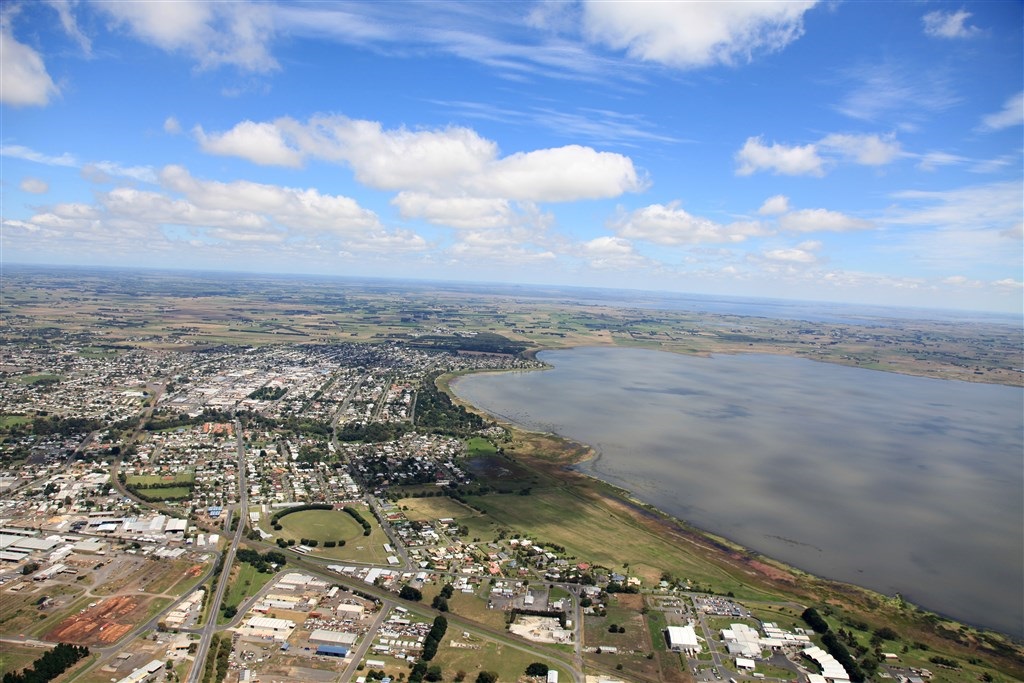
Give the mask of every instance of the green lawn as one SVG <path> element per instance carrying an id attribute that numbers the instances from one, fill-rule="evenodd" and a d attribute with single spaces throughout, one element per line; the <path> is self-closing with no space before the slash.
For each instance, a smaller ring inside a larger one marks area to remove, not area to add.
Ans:
<path id="1" fill-rule="evenodd" d="M 173 484 L 188 484 L 194 482 L 194 473 L 190 472 L 184 472 L 171 475 L 130 475 L 126 477 L 125 485 L 130 486 L 138 486 L 165 485 L 169 487 Z"/>
<path id="2" fill-rule="evenodd" d="M 262 573 L 250 564 L 242 561 L 238 566 L 237 574 L 233 577 L 223 600 L 223 604 L 237 607 L 250 596 L 254 595 L 261 589 L 274 577 L 274 573 Z M 227 623 L 229 619 L 224 618 L 222 611 L 217 617 L 218 624 Z"/>
<path id="3" fill-rule="evenodd" d="M 363 537 L 363 529 L 349 514 L 341 510 L 306 510 L 281 517 L 277 522 L 283 529 L 274 534 L 285 539 L 294 538 L 297 542 L 303 538 L 320 541 L 321 547 L 324 541 L 332 540 L 336 541 L 345 540 L 348 544 Z M 360 513 L 374 526 L 375 522 L 370 512 L 365 510 Z"/>
<path id="4" fill-rule="evenodd" d="M 497 453 L 497 449 L 491 441 L 482 437 L 472 437 L 466 441 L 467 455 L 470 457 L 485 455 L 492 455 Z"/>

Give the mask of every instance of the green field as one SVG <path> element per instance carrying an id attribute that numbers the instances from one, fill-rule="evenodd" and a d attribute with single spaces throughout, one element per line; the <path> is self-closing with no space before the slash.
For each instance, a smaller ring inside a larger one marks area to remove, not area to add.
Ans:
<path id="1" fill-rule="evenodd" d="M 10 643 L 4 643 L 0 649 L 0 676 L 7 673 L 19 671 L 32 664 L 32 662 L 48 650 L 48 648 L 36 647 L 32 647 Z"/>
<path id="2" fill-rule="evenodd" d="M 128 486 L 149 486 L 158 485 L 170 487 L 175 484 L 191 484 L 194 480 L 194 473 L 190 472 L 184 472 L 171 475 L 130 475 L 126 477 L 125 484 Z"/>
<path id="3" fill-rule="evenodd" d="M 17 425 L 30 423 L 32 421 L 30 417 L 19 415 L 9 415 L 5 414 L 0 416 L 0 429 L 6 429 Z"/>
<path id="4" fill-rule="evenodd" d="M 492 455 L 497 453 L 497 449 L 491 441 L 482 437 L 472 437 L 466 441 L 467 452 L 467 456 L 471 457 L 483 455 Z"/>
<path id="5" fill-rule="evenodd" d="M 444 642 L 431 664 L 441 665 L 445 680 L 451 680 L 457 671 L 466 671 L 466 683 L 472 683 L 480 671 L 492 671 L 498 674 L 498 681 L 515 681 L 524 676 L 526 667 L 533 662 L 543 662 L 560 671 L 560 680 L 572 680 L 565 669 L 543 655 L 524 652 L 505 644 L 472 636 L 468 642 L 462 639 L 456 627 L 450 625 Z M 456 648 L 449 646 L 452 640 L 462 641 L 475 648 Z"/>
<path id="6" fill-rule="evenodd" d="M 446 496 L 425 498 L 409 498 L 401 499 L 398 503 L 409 520 L 416 521 L 435 521 L 439 519 L 450 518 L 458 520 L 467 517 L 479 517 L 481 514 Z"/>
<path id="7" fill-rule="evenodd" d="M 358 538 L 363 538 L 363 529 L 349 514 L 341 510 L 305 510 L 281 517 L 277 522 L 283 529 L 274 533 L 278 536 L 286 539 L 293 538 L 298 542 L 303 538 L 320 541 L 321 546 L 324 541 L 330 540 L 351 542 Z M 368 520 L 373 517 L 366 510 L 364 515 Z"/>
<path id="8" fill-rule="evenodd" d="M 257 571 L 254 566 L 246 562 L 240 562 L 233 574 L 228 589 L 223 600 L 223 605 L 239 607 L 242 602 L 259 591 L 274 577 L 274 573 L 264 573 Z M 217 624 L 227 623 L 229 619 L 225 618 L 222 612 L 217 615 Z"/>

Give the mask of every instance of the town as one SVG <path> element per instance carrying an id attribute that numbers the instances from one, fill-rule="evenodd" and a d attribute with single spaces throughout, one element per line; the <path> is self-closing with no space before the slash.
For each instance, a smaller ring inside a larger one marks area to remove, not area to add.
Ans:
<path id="1" fill-rule="evenodd" d="M 954 680 L 970 671 L 996 680 L 980 659 L 952 659 L 919 640 L 828 605 L 774 596 L 749 576 L 768 582 L 783 572 L 690 535 L 636 549 L 643 510 L 613 512 L 562 479 L 562 466 L 538 451 L 557 441 L 546 435 L 523 435 L 450 399 L 443 378 L 470 371 L 532 371 L 544 367 L 528 353 L 477 350 L 475 334 L 428 326 L 430 345 L 396 340 L 157 348 L 104 342 L 101 334 L 6 345 L 0 358 L 0 630 L 4 671 L 13 675 L 59 644 L 75 646 L 75 680 L 91 683 L 350 681 L 639 681 L 794 681 L 822 683 L 889 679 L 901 683 Z"/>

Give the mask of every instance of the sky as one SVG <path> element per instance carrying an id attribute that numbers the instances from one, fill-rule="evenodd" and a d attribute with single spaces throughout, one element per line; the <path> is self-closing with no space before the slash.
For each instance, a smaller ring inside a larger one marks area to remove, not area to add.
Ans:
<path id="1" fill-rule="evenodd" d="M 587 2 L 249 2 L 5 1 L 0 10 L 0 262 L 176 268 L 588 286 L 1006 312 L 1024 311 L 1024 72 L 1024 4 L 1017 2 Z"/>

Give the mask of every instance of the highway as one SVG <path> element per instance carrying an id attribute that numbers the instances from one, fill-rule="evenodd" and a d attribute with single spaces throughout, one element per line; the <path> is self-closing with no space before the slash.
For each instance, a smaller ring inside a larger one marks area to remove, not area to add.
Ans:
<path id="1" fill-rule="evenodd" d="M 207 621 L 202 630 L 194 662 L 186 679 L 186 683 L 198 683 L 201 676 L 212 638 L 216 628 L 217 617 L 229 582 L 231 568 L 234 561 L 238 546 L 248 521 L 248 515 L 245 449 L 242 427 L 237 417 L 234 423 L 238 455 L 238 482 L 239 500 L 237 511 L 236 529 L 231 541 L 230 546 L 224 554 L 222 568 L 216 588 L 207 606 Z"/>

